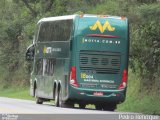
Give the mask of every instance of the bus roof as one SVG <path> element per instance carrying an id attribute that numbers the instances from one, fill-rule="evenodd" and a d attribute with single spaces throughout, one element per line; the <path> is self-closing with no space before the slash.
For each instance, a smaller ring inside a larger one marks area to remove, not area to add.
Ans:
<path id="1" fill-rule="evenodd" d="M 117 16 L 105 15 L 98 15 L 94 14 L 96 15 L 92 14 L 83 14 L 85 15 L 81 14 L 83 15 L 73 14 L 75 15 L 69 15 L 61 16 L 49 17 L 43 18 L 38 21 L 38 23 L 52 21 L 62 20 L 73 19 L 77 16 L 88 17 L 97 17 L 108 18 L 119 19 L 126 18 L 124 17 Z"/>
<path id="2" fill-rule="evenodd" d="M 50 21 L 62 20 L 73 19 L 77 16 L 75 15 L 67 15 L 65 16 L 59 16 L 51 17 L 43 18 L 38 21 L 38 23 Z"/>

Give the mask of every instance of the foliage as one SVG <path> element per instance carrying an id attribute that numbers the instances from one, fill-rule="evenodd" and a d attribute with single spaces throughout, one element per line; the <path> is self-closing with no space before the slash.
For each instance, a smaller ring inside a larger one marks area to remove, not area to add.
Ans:
<path id="1" fill-rule="evenodd" d="M 128 86 L 126 101 L 123 103 L 118 105 L 118 107 L 117 111 L 131 112 L 142 113 L 156 115 L 160 115 L 160 108 L 159 106 L 160 96 L 157 96 L 156 92 L 153 92 L 152 95 L 148 95 L 147 91 L 143 92 L 144 93 L 139 93 L 140 88 L 141 84 L 141 80 L 139 75 L 134 73 L 130 68 L 129 71 Z M 154 100 L 154 104 L 153 102 Z"/>
<path id="2" fill-rule="evenodd" d="M 131 34 L 132 41 L 131 42 L 131 52 L 132 58 L 131 56 L 133 68 L 136 72 L 137 67 L 141 68 L 140 69 L 140 74 L 142 78 L 141 82 L 143 87 L 144 85 L 149 91 L 153 89 L 159 89 L 160 87 L 160 47 L 160 35 L 159 37 L 160 29 L 160 22 L 159 24 L 160 15 L 159 17 L 160 11 L 160 6 L 159 4 L 155 4 L 151 5 L 144 4 L 139 7 L 137 11 L 137 16 L 140 20 L 139 21 L 136 25 L 133 25 L 131 31 L 134 34 Z M 136 66 L 135 68 L 135 61 L 138 62 L 139 66 Z M 148 11 L 150 12 L 145 12 Z"/>
<path id="3" fill-rule="evenodd" d="M 36 99 L 32 97 L 27 93 L 29 93 L 28 89 L 30 88 L 26 87 L 22 87 L 24 88 L 18 87 L 20 88 L 14 87 L 6 89 L 0 89 L 0 96 L 14 98 L 21 99 L 34 100 Z"/>
<path id="4" fill-rule="evenodd" d="M 0 33 L 1 31 L 0 38 L 0 44 L 1 42 L 0 49 L 0 67 L 1 65 L 0 72 L 0 78 L 1 86 L 6 87 L 9 85 L 22 84 L 27 84 L 29 79 L 29 74 L 27 68 L 29 68 L 25 65 L 29 64 L 25 61 L 25 53 L 27 46 L 31 43 L 32 37 L 34 33 L 35 25 L 38 20 L 43 17 L 62 15 L 75 13 L 78 10 L 86 11 L 87 6 L 89 5 L 93 6 L 97 3 L 101 3 L 103 1 L 101 0 L 100 2 L 96 0 L 90 1 L 84 1 L 78 0 L 74 2 L 70 0 L 47 0 L 49 1 L 43 0 L 40 1 L 36 0 L 4 0 L 0 1 L 0 14 L 2 17 L 0 23 L 0 28 L 1 26 Z M 84 8 L 80 7 L 84 5 Z"/>

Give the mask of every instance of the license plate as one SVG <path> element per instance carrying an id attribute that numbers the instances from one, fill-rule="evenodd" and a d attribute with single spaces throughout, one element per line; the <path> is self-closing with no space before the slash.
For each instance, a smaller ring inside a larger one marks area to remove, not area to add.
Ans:
<path id="1" fill-rule="evenodd" d="M 96 96 L 103 96 L 103 92 L 94 92 L 93 95 Z"/>

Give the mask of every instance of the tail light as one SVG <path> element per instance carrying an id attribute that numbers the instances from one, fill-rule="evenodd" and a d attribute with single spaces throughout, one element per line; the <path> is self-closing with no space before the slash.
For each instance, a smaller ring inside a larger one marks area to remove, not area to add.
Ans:
<path id="1" fill-rule="evenodd" d="M 120 85 L 118 89 L 121 90 L 119 89 L 124 89 L 127 85 L 127 78 L 128 74 L 126 69 L 124 69 L 122 76 L 122 80 Z"/>
<path id="2" fill-rule="evenodd" d="M 70 84 L 75 87 L 79 87 L 76 77 L 76 67 L 74 65 L 72 68 L 71 66 L 70 77 Z"/>

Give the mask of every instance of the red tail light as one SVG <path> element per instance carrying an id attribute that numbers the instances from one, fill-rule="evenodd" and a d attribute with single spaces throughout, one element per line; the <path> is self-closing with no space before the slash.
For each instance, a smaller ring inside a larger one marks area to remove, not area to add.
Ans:
<path id="1" fill-rule="evenodd" d="M 124 89 L 127 85 L 127 78 L 128 74 L 126 69 L 124 69 L 122 76 L 122 80 L 120 85 L 118 89 L 121 90 L 119 89 Z"/>
<path id="2" fill-rule="evenodd" d="M 70 84 L 75 87 L 79 87 L 78 82 L 77 84 L 76 73 L 76 67 L 74 65 L 72 68 L 71 66 L 70 77 Z"/>

